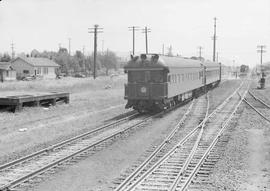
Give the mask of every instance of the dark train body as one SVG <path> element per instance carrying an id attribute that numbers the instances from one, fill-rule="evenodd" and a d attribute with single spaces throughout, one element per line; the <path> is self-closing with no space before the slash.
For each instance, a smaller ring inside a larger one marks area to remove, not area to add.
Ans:
<path id="1" fill-rule="evenodd" d="M 132 108 L 140 112 L 144 112 L 162 110 L 184 101 L 200 94 L 204 89 L 213 87 L 219 83 L 221 79 L 221 65 L 213 62 L 206 61 L 202 62 L 198 60 L 186 59 L 178 57 L 174 57 L 160 56 L 156 54 L 147 55 L 143 54 L 139 57 L 131 57 L 131 60 L 125 65 L 124 69 L 128 76 L 128 82 L 125 86 L 125 97 L 128 101 L 125 108 Z"/>

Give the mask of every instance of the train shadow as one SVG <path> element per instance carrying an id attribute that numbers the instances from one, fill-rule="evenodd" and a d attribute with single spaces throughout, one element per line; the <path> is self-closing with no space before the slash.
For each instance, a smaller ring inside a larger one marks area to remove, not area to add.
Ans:
<path id="1" fill-rule="evenodd" d="M 138 112 L 134 110 L 130 111 L 129 111 L 125 113 L 115 116 L 109 119 L 105 120 L 105 122 L 109 122 L 116 121 L 129 116 Z"/>

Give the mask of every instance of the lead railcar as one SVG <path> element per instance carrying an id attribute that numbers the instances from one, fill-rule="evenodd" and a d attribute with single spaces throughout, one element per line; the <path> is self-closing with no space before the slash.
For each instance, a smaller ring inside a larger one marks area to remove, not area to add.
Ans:
<path id="1" fill-rule="evenodd" d="M 156 111 L 165 109 L 191 98 L 197 95 L 205 89 L 217 85 L 221 79 L 221 67 L 219 64 L 211 62 L 203 62 L 196 60 L 188 59 L 177 57 L 160 56 L 156 54 L 149 55 L 143 54 L 140 56 L 131 56 L 131 60 L 125 65 L 124 69 L 128 77 L 128 82 L 125 86 L 125 97 L 128 101 L 125 108 L 132 108 L 140 112 Z"/>

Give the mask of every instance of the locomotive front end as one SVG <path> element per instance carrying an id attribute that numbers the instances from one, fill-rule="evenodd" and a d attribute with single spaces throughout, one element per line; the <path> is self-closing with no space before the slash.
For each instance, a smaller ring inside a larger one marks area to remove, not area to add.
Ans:
<path id="1" fill-rule="evenodd" d="M 141 55 L 141 57 L 132 57 L 131 59 L 125 67 L 125 71 L 128 76 L 128 82 L 125 86 L 125 97 L 128 101 L 125 108 L 132 108 L 140 112 L 146 112 L 160 110 L 164 109 L 164 105 L 163 101 L 167 96 L 167 83 L 166 70 L 158 60 L 158 55 L 151 55 L 149 56 L 145 55 Z"/>

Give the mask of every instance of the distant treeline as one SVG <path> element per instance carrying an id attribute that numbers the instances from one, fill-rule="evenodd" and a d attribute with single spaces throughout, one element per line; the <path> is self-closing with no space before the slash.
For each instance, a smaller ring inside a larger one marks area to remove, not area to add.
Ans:
<path id="1" fill-rule="evenodd" d="M 46 51 L 40 52 L 36 50 L 31 51 L 30 55 L 28 54 L 23 54 L 23 53 L 17 56 L 36 57 L 40 57 L 47 58 L 53 60 L 58 64 L 60 65 L 60 67 L 58 71 L 58 73 L 63 73 L 69 75 L 73 75 L 79 73 L 89 76 L 90 75 L 92 75 L 94 66 L 93 55 L 89 56 L 85 56 L 81 51 L 76 51 L 75 54 L 70 56 L 66 48 L 60 48 L 58 52 L 50 51 Z M 96 68 L 99 73 L 103 73 L 107 75 L 109 74 L 109 70 L 113 69 L 117 70 L 119 66 L 119 62 L 118 61 L 119 59 L 113 51 L 108 50 L 102 53 L 98 51 L 97 58 L 97 63 Z M 0 55 L 0 61 L 3 62 L 7 62 L 11 61 L 11 56 L 6 53 L 2 55 Z"/>

